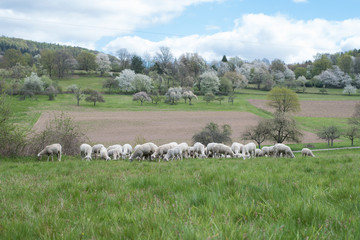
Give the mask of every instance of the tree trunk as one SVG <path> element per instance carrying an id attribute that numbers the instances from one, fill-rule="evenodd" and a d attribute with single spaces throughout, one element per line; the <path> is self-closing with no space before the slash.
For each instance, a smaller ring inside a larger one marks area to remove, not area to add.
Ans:
<path id="1" fill-rule="evenodd" d="M 94 107 L 96 105 L 96 101 L 94 101 Z"/>
<path id="2" fill-rule="evenodd" d="M 333 139 L 331 139 L 331 146 L 333 146 Z"/>

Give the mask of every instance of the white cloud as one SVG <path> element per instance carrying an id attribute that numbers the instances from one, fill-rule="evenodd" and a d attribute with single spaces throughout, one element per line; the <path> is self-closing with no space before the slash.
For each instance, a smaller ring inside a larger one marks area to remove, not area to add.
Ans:
<path id="1" fill-rule="evenodd" d="M 293 0 L 293 2 L 298 3 L 305 3 L 309 1 L 305 0 Z"/>
<path id="2" fill-rule="evenodd" d="M 103 37 L 116 36 L 123 34 L 128 34 L 136 29 L 145 27 L 153 24 L 166 23 L 175 17 L 180 15 L 188 6 L 204 2 L 213 2 L 222 0 L 185 0 L 181 1 L 173 0 L 104 0 L 100 1 L 96 0 L 38 0 L 34 1 L 22 0 L 2 0 L 0 4 L 0 24 L 1 34 L 7 36 L 24 38 L 38 41 L 55 42 L 66 42 L 70 41 L 81 46 L 94 46 L 94 43 Z"/>
<path id="3" fill-rule="evenodd" d="M 162 46 L 170 47 L 176 56 L 188 52 L 197 52 L 209 61 L 216 59 L 219 60 L 224 54 L 228 56 L 237 56 L 249 60 L 267 58 L 271 60 L 275 58 L 280 58 L 288 63 L 299 62 L 310 60 L 318 53 L 333 53 L 352 49 L 359 48 L 360 30 L 352 26 L 360 26 L 360 19 L 351 19 L 343 21 L 329 21 L 321 19 L 315 19 L 307 21 L 300 21 L 291 19 L 282 15 L 270 16 L 262 14 L 248 14 L 236 20 L 232 31 L 224 32 L 220 32 L 210 35 L 194 35 L 183 37 L 171 37 L 157 42 L 153 42 L 137 37 L 120 37 L 110 42 L 103 50 L 109 52 L 114 52 L 121 48 L 127 48 L 130 52 L 134 52 L 141 55 L 146 51 L 152 55 Z"/>

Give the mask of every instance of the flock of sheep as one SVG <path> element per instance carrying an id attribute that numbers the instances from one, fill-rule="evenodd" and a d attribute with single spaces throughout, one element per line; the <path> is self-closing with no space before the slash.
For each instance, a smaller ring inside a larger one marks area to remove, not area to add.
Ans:
<path id="1" fill-rule="evenodd" d="M 221 143 L 210 143 L 206 146 L 199 142 L 196 142 L 192 147 L 185 143 L 180 144 L 173 142 L 159 146 L 149 142 L 139 145 L 135 145 L 134 150 L 130 144 L 119 145 L 119 144 L 110 146 L 107 148 L 102 144 L 98 144 L 91 146 L 85 143 L 80 146 L 80 154 L 82 158 L 88 161 L 92 160 L 93 157 L 108 160 L 128 159 L 132 162 L 135 158 L 140 161 L 146 159 L 152 160 L 167 161 L 176 159 L 191 158 L 241 158 L 245 159 L 255 157 L 271 157 L 288 157 L 293 158 L 295 157 L 290 147 L 284 144 L 279 143 L 272 146 L 268 146 L 257 149 L 255 143 L 242 144 L 235 141 L 231 146 L 231 147 Z M 38 155 L 39 159 L 44 155 L 48 156 L 47 161 L 51 155 L 52 161 L 55 154 L 60 162 L 62 149 L 61 145 L 57 143 L 58 144 L 47 145 Z M 311 150 L 307 148 L 302 148 L 302 156 L 308 156 L 315 157 Z"/>

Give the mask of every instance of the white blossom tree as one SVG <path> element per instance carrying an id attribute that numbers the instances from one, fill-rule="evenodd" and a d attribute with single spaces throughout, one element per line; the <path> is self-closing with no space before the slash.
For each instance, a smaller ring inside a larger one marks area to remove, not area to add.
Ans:
<path id="1" fill-rule="evenodd" d="M 134 87 L 136 91 L 141 91 L 150 92 L 153 87 L 153 83 L 152 79 L 148 76 L 141 74 L 136 74 L 133 83 Z"/>
<path id="2" fill-rule="evenodd" d="M 176 87 L 172 88 L 169 88 L 166 94 L 165 93 L 166 101 L 169 102 L 170 104 L 174 104 L 181 99 L 182 95 L 182 88 L 180 87 Z"/>
<path id="3" fill-rule="evenodd" d="M 135 77 L 136 75 L 134 71 L 129 69 L 126 69 L 122 71 L 119 76 L 115 78 L 118 82 L 119 80 L 119 85 L 120 91 L 125 92 L 131 92 L 135 91 L 134 80 L 135 82 Z"/>
<path id="4" fill-rule="evenodd" d="M 331 68 L 324 71 L 320 74 L 314 77 L 317 79 L 323 84 L 329 86 L 339 87 L 343 87 L 351 84 L 352 80 L 350 76 L 342 71 L 338 66 L 335 65 Z"/>
<path id="5" fill-rule="evenodd" d="M 103 74 L 109 71 L 110 71 L 111 67 L 111 63 L 107 54 L 102 53 L 98 53 L 96 57 L 96 62 L 98 66 L 97 65 L 97 70 L 100 71 L 101 75 L 102 77 L 103 75 Z"/>
<path id="6" fill-rule="evenodd" d="M 215 71 L 210 71 L 207 71 L 200 75 L 200 87 L 202 92 L 215 92 L 219 90 L 220 82 L 220 80 L 217 75 Z"/>
<path id="7" fill-rule="evenodd" d="M 44 90 L 44 83 L 41 79 L 36 73 L 32 72 L 30 76 L 29 76 L 24 79 L 24 83 L 22 88 L 22 92 L 25 99 L 26 97 L 27 96 L 32 96 L 35 94 L 39 93 Z"/>
<path id="8" fill-rule="evenodd" d="M 138 92 L 133 95 L 133 101 L 140 101 L 141 103 L 142 106 L 143 104 L 143 102 L 146 101 L 151 101 L 151 99 L 146 92 L 142 91 L 140 92 Z"/>
<path id="9" fill-rule="evenodd" d="M 351 85 L 348 85 L 344 87 L 343 94 L 349 94 L 347 95 L 356 94 L 357 92 L 357 88 Z"/>

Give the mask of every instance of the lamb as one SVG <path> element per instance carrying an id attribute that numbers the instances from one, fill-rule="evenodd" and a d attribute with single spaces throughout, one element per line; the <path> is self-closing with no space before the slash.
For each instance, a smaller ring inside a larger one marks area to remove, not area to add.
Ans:
<path id="1" fill-rule="evenodd" d="M 255 157 L 263 157 L 264 156 L 264 152 L 260 149 L 255 149 Z"/>
<path id="2" fill-rule="evenodd" d="M 125 158 L 130 156 L 133 150 L 131 145 L 129 144 L 124 144 L 122 148 L 122 158 L 125 159 Z"/>
<path id="3" fill-rule="evenodd" d="M 224 144 L 220 143 L 217 144 L 213 146 L 213 150 L 214 154 L 213 157 L 219 157 L 222 153 L 226 158 L 229 154 L 230 157 L 234 157 L 234 153 L 230 147 Z"/>
<path id="4" fill-rule="evenodd" d="M 107 150 L 108 156 L 111 157 L 112 155 L 113 159 L 114 160 L 118 160 L 122 152 L 122 148 L 118 147 L 119 148 L 113 148 L 109 150 Z"/>
<path id="5" fill-rule="evenodd" d="M 156 151 L 158 147 L 153 143 L 149 142 L 150 143 L 145 143 L 136 147 L 135 148 L 134 152 L 132 154 L 129 159 L 132 163 L 133 159 L 139 158 L 137 159 L 141 160 L 143 157 L 147 157 L 151 158 L 151 155 Z"/>
<path id="6" fill-rule="evenodd" d="M 255 153 L 256 145 L 252 142 L 247 144 L 244 147 L 245 153 L 246 155 L 250 155 L 251 157 L 255 157 Z"/>
<path id="7" fill-rule="evenodd" d="M 93 146 L 92 149 L 92 154 L 93 152 L 96 158 L 97 159 L 100 153 L 101 148 L 105 146 L 102 144 L 97 144 Z"/>
<path id="8" fill-rule="evenodd" d="M 263 146 L 261 150 L 263 151 L 265 157 L 266 156 L 273 156 L 274 154 L 274 146 Z"/>
<path id="9" fill-rule="evenodd" d="M 56 144 L 49 145 L 44 148 L 41 152 L 39 152 L 37 156 L 38 156 L 39 160 L 41 159 L 42 155 L 46 155 L 45 154 L 48 156 L 47 161 L 49 161 L 50 154 L 53 162 L 53 156 L 54 154 L 57 155 L 58 161 L 61 161 L 61 156 L 62 148 L 60 144 L 56 143 Z"/>
<path id="10" fill-rule="evenodd" d="M 305 156 L 315 157 L 315 156 L 312 151 L 313 150 L 311 150 L 308 148 L 303 148 L 301 152 L 303 157 L 304 156 L 307 157 Z"/>
<path id="11" fill-rule="evenodd" d="M 275 151 L 275 157 L 277 157 L 283 155 L 283 157 L 288 157 L 295 158 L 295 157 L 290 147 L 285 145 L 285 144 L 276 143 L 274 147 Z"/>
<path id="12" fill-rule="evenodd" d="M 111 159 L 108 155 L 107 149 L 103 146 L 102 146 L 99 152 L 100 156 L 100 158 L 102 158 L 106 160 L 107 162 L 107 160 L 111 160 Z"/>
<path id="13" fill-rule="evenodd" d="M 86 159 L 86 161 L 88 161 L 92 160 L 91 153 L 92 155 L 92 148 L 89 144 L 83 143 L 85 144 L 81 144 L 80 149 L 80 154 L 82 158 L 82 159 Z"/>
<path id="14" fill-rule="evenodd" d="M 173 143 L 164 144 L 158 147 L 155 153 L 152 154 L 151 158 L 154 159 L 159 158 L 159 162 L 160 160 L 163 156 L 164 155 L 166 154 L 168 150 L 177 146 L 179 145 L 175 142 L 171 142 Z"/>
<path id="15" fill-rule="evenodd" d="M 177 147 L 169 149 L 164 157 L 164 160 L 169 161 L 169 159 L 173 160 L 174 158 L 182 160 L 183 159 L 182 156 L 182 149 L 181 151 L 180 147 Z"/>

